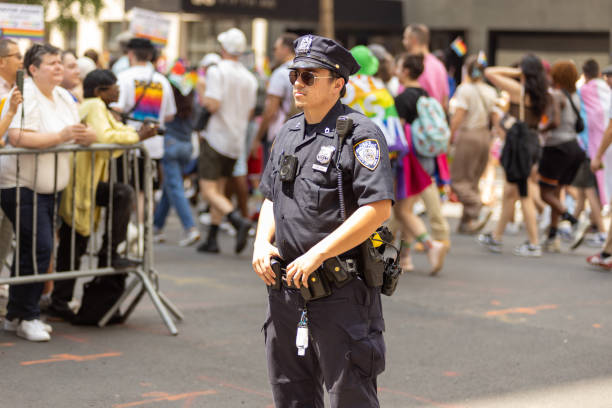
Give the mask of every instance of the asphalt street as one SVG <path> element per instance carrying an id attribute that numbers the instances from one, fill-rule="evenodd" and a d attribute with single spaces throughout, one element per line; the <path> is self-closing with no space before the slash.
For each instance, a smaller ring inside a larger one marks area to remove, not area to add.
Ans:
<path id="1" fill-rule="evenodd" d="M 380 406 L 387 408 L 428 407 L 450 408 L 467 407 L 612 407 L 612 273 L 590 269 L 583 260 L 595 250 L 582 247 L 573 253 L 546 254 L 540 259 L 526 259 L 511 255 L 511 247 L 524 239 L 524 234 L 507 238 L 503 254 L 491 254 L 476 245 L 474 237 L 453 235 L 453 246 L 441 275 L 432 279 L 425 273 L 426 259 L 421 253 L 414 258 L 419 271 L 403 275 L 395 296 L 383 298 L 386 327 L 387 368 L 379 378 Z M 250 253 L 232 254 L 233 238 L 222 235 L 222 255 L 203 255 L 190 248 L 178 248 L 179 229 L 175 219 L 166 231 L 170 241 L 156 246 L 155 258 L 162 290 L 185 313 L 185 320 L 178 323 L 179 336 L 171 337 L 148 298 L 143 301 L 126 324 L 104 328 L 78 327 L 56 322 L 51 343 L 34 344 L 18 338 L 14 334 L 0 331 L 0 407 L 151 407 L 272 408 L 273 403 L 268 383 L 261 327 L 265 317 L 266 293 L 263 284 L 250 269 Z"/>

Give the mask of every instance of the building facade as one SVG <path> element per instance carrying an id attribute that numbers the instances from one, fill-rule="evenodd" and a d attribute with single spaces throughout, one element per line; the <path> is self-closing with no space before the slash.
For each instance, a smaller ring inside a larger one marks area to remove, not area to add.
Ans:
<path id="1" fill-rule="evenodd" d="M 612 49 L 612 0 L 591 0 L 579 2 L 574 0 L 515 0 L 511 1 L 493 0 L 404 0 L 404 21 L 407 25 L 412 22 L 421 22 L 426 24 L 432 29 L 432 49 L 445 47 L 455 34 L 463 34 L 470 53 L 476 53 L 480 50 L 486 50 L 490 64 L 508 65 L 517 61 L 527 52 L 532 52 L 552 62 L 561 59 L 573 59 L 579 67 L 586 58 L 594 58 L 602 65 L 610 64 Z"/>

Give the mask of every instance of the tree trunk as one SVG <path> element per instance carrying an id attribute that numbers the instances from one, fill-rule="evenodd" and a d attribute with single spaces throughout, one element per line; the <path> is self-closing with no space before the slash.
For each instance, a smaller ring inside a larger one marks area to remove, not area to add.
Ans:
<path id="1" fill-rule="evenodd" d="M 319 0 L 319 35 L 330 38 L 334 39 L 334 0 Z"/>

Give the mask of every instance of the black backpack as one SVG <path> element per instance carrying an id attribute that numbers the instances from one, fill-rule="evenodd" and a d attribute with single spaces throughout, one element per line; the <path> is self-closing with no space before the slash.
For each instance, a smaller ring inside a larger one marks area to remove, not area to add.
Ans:
<path id="1" fill-rule="evenodd" d="M 505 171 L 507 182 L 517 182 L 522 180 L 526 180 L 529 176 L 539 148 L 539 142 L 537 134 L 533 131 L 529 129 L 525 122 L 520 121 L 516 121 L 507 132 L 504 146 L 501 155 L 500 161 Z"/>
<path id="2" fill-rule="evenodd" d="M 112 275 L 96 277 L 90 281 L 84 284 L 81 306 L 73 322 L 76 325 L 97 325 L 100 320 L 106 313 L 117 301 L 121 296 L 125 290 L 126 273 L 125 274 Z M 110 319 L 109 324 L 122 323 L 124 319 L 118 312 Z"/>

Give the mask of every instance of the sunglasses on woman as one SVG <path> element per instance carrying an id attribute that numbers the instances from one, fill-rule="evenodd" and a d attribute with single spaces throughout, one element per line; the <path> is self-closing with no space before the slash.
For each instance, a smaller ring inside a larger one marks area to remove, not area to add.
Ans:
<path id="1" fill-rule="evenodd" d="M 315 79 L 328 78 L 333 78 L 333 76 L 317 76 L 313 73 L 309 71 L 305 71 L 299 72 L 295 70 L 291 70 L 289 73 L 289 80 L 293 86 L 297 80 L 299 75 L 302 82 L 307 86 L 313 86 Z"/>

